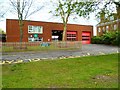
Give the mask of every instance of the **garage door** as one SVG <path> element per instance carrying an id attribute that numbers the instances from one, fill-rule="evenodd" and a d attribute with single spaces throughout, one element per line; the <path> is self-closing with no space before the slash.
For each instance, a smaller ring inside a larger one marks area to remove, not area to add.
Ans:
<path id="1" fill-rule="evenodd" d="M 90 32 L 82 32 L 82 44 L 90 44 L 91 42 Z"/>
<path id="2" fill-rule="evenodd" d="M 77 32 L 73 31 L 67 31 L 67 41 L 76 41 Z"/>

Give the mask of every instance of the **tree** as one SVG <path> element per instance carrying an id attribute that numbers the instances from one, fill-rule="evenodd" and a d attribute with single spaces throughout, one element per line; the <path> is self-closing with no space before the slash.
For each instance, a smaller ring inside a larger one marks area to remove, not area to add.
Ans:
<path id="1" fill-rule="evenodd" d="M 110 4 L 115 4 L 117 13 L 117 18 L 120 19 L 120 1 L 118 2 L 117 2 L 114 0 L 110 0 L 105 4 L 104 8 L 108 9 L 106 8 L 108 4 L 109 8 L 110 6 Z M 108 10 L 113 10 L 111 9 L 110 9 Z"/>
<path id="2" fill-rule="evenodd" d="M 116 1 L 113 2 L 116 6 L 117 11 L 118 19 L 120 19 L 120 2 L 114 2 Z"/>
<path id="3" fill-rule="evenodd" d="M 66 39 L 67 24 L 69 19 L 72 15 L 77 15 L 81 17 L 87 17 L 90 13 L 94 11 L 93 6 L 94 8 L 94 2 L 80 2 L 77 0 L 58 0 L 57 5 L 57 6 L 54 11 L 49 11 L 52 13 L 56 16 L 60 16 L 60 17 L 62 20 L 64 28 L 63 31 L 62 41 L 65 41 Z"/>
<path id="4" fill-rule="evenodd" d="M 120 18 L 120 1 L 118 0 L 119 1 L 113 0 L 107 0 L 106 2 L 103 0 L 98 0 L 100 1 L 96 2 L 95 7 L 97 7 L 95 11 L 98 12 L 97 15 L 98 18 L 100 18 L 100 15 L 106 15 L 106 18 L 108 18 L 108 16 L 112 16 L 115 11 L 115 7 L 116 8 L 118 23 L 118 29 L 120 29 L 120 20 L 119 22 Z M 103 4 L 103 6 L 101 9 L 101 4 Z"/>
<path id="5" fill-rule="evenodd" d="M 1 9 L 0 10 L 0 21 L 2 21 L 7 11 L 7 7 L 6 9 L 3 3 L 4 2 L 0 2 L 0 8 L 3 8 Z"/>
<path id="6" fill-rule="evenodd" d="M 117 17 L 119 21 L 118 22 L 118 29 L 120 29 L 120 1 L 118 2 L 113 1 L 113 2 L 116 6 L 117 13 Z"/>
<path id="7" fill-rule="evenodd" d="M 20 42 L 22 42 L 23 36 L 23 32 L 24 20 L 28 19 L 27 18 L 40 10 L 42 10 L 40 9 L 44 7 L 37 4 L 39 3 L 35 3 L 35 0 L 8 0 L 10 1 L 10 5 L 14 8 L 11 10 L 13 14 L 14 11 L 18 16 L 19 25 L 20 31 Z"/>

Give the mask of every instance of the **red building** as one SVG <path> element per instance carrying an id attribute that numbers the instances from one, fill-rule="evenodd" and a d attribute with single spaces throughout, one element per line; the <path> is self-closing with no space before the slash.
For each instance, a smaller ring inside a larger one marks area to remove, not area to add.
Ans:
<path id="1" fill-rule="evenodd" d="M 57 41 L 61 41 L 62 39 L 63 28 L 63 24 L 61 23 L 48 22 L 36 21 L 32 21 L 26 20 L 24 21 L 23 32 L 23 42 L 31 42 L 46 41 L 44 42 L 48 41 L 52 41 L 56 40 Z M 85 42 L 85 44 L 89 44 L 91 42 L 91 38 L 93 35 L 93 26 L 89 25 L 82 25 L 72 24 L 68 24 L 67 27 L 66 41 L 82 41 L 83 45 Z M 7 40 L 5 41 L 10 42 L 19 42 L 20 40 L 20 32 L 19 27 L 18 20 L 8 19 L 6 21 L 6 32 L 7 38 L 6 38 Z"/>

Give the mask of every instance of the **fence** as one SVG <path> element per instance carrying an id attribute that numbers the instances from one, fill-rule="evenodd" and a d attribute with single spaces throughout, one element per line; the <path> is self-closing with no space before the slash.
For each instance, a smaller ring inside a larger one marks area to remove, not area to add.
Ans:
<path id="1" fill-rule="evenodd" d="M 24 50 L 29 51 L 33 51 L 40 50 L 38 51 L 42 50 L 40 51 L 45 50 L 53 50 L 68 49 L 76 49 L 81 48 L 82 44 L 81 45 L 81 41 L 77 41 L 71 42 L 70 41 L 60 42 L 55 41 L 53 42 L 20 42 L 22 43 L 18 42 L 10 42 L 0 43 L 1 45 L 0 46 L 2 46 L 2 51 L 4 52 L 15 51 L 19 51 L 23 50 L 26 51 Z"/>

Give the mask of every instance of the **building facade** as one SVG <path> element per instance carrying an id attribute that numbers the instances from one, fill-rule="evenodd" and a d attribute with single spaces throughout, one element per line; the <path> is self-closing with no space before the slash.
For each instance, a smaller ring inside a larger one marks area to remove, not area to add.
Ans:
<path id="1" fill-rule="evenodd" d="M 62 39 L 63 28 L 63 24 L 61 23 L 48 22 L 34 21 L 25 20 L 24 22 L 23 31 L 23 42 L 34 42 L 45 41 L 43 42 L 52 41 L 61 41 Z M 66 41 L 82 41 L 83 44 L 89 44 L 91 42 L 91 38 L 93 35 L 93 26 L 89 25 L 80 25 L 72 24 L 68 24 L 67 26 Z M 7 19 L 6 22 L 6 34 L 7 36 L 6 41 L 9 42 L 19 42 L 20 40 L 20 32 L 19 27 L 18 20 L 12 19 Z"/>
<path id="2" fill-rule="evenodd" d="M 118 28 L 120 25 L 120 20 L 117 16 L 117 14 L 113 14 L 113 15 L 106 18 L 105 17 L 104 13 L 103 16 L 102 14 L 100 18 L 100 22 L 101 23 L 97 24 L 97 36 L 100 36 L 107 32 L 110 32 L 120 30 Z"/>

